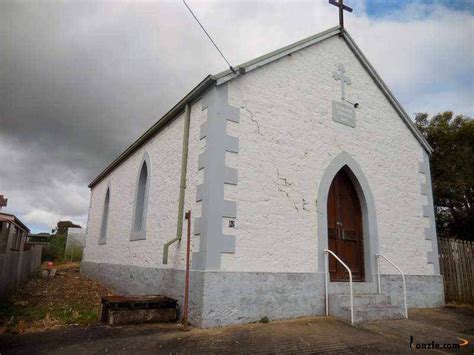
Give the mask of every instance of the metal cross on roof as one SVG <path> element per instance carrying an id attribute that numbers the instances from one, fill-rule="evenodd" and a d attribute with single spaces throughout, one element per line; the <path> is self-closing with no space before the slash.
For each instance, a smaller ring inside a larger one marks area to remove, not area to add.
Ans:
<path id="1" fill-rule="evenodd" d="M 339 8 L 339 23 L 341 28 L 343 29 L 344 27 L 344 22 L 343 11 L 345 10 L 349 12 L 351 12 L 354 10 L 348 6 L 344 5 L 343 0 L 337 0 L 339 1 L 333 0 L 329 0 L 329 3 Z"/>
<path id="2" fill-rule="evenodd" d="M 350 78 L 345 75 L 345 69 L 343 65 L 342 64 L 338 64 L 338 71 L 334 71 L 333 74 L 333 78 L 336 80 L 340 80 L 341 82 L 341 97 L 344 102 L 345 98 L 344 84 L 351 85 L 351 81 Z"/>

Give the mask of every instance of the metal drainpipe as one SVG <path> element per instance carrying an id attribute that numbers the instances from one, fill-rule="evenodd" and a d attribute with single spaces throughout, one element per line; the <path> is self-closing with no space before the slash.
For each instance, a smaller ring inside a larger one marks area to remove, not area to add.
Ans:
<path id="1" fill-rule="evenodd" d="M 187 236 L 186 259 L 185 282 L 184 307 L 183 308 L 183 317 L 182 322 L 184 331 L 189 331 L 188 324 L 189 300 L 190 267 L 190 241 L 191 235 L 190 237 L 191 223 L 191 211 L 188 211 L 185 216 L 187 220 Z"/>
<path id="2" fill-rule="evenodd" d="M 181 165 L 180 191 L 179 196 L 178 207 L 177 230 L 175 238 L 169 241 L 164 245 L 163 256 L 163 264 L 168 264 L 168 254 L 170 245 L 176 242 L 181 240 L 182 234 L 183 221 L 184 207 L 184 203 L 186 184 L 187 163 L 188 157 L 189 136 L 190 124 L 190 103 L 187 103 L 185 107 L 185 118 L 183 134 L 182 158 Z"/>

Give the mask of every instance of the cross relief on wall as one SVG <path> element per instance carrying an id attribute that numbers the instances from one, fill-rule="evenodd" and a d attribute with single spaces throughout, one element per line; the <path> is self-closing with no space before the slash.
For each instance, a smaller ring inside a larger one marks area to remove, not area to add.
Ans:
<path id="1" fill-rule="evenodd" d="M 336 71 L 333 71 L 332 76 L 336 81 L 340 81 L 341 93 L 341 101 L 332 100 L 332 117 L 333 121 L 355 128 L 355 110 L 353 104 L 348 102 L 345 98 L 345 85 L 351 85 L 351 80 L 346 73 L 345 69 L 342 63 L 339 63 Z"/>

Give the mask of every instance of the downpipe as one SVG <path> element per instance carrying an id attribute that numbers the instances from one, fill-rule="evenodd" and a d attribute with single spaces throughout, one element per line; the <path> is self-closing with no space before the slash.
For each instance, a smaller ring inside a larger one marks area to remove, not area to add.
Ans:
<path id="1" fill-rule="evenodd" d="M 167 264 L 168 262 L 169 247 L 174 243 L 181 240 L 182 236 L 184 205 L 186 183 L 187 165 L 188 155 L 189 139 L 191 108 L 188 102 L 185 107 L 185 119 L 183 133 L 182 159 L 181 164 L 180 190 L 179 195 L 178 206 L 177 229 L 175 238 L 165 243 L 163 251 L 163 264 Z"/>
<path id="2" fill-rule="evenodd" d="M 191 212 L 190 210 L 186 213 L 185 217 L 187 221 L 187 232 L 186 259 L 185 282 L 185 292 L 184 296 L 183 315 L 182 322 L 184 332 L 189 330 L 188 325 L 189 301 L 189 295 L 190 273 L 190 252 L 191 244 L 190 246 L 191 232 Z"/>

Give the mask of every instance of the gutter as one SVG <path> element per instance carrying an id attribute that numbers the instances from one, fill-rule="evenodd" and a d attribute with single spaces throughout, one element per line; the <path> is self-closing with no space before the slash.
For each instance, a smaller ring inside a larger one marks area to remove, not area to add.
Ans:
<path id="1" fill-rule="evenodd" d="M 183 224 L 184 202 L 186 185 L 187 163 L 188 159 L 189 141 L 190 122 L 191 110 L 190 103 L 186 103 L 185 108 L 185 117 L 183 133 L 182 157 L 181 164 L 180 191 L 179 193 L 178 208 L 177 229 L 175 238 L 165 243 L 163 251 L 163 264 L 168 264 L 168 259 L 169 249 L 170 245 L 178 241 L 181 241 Z"/>

